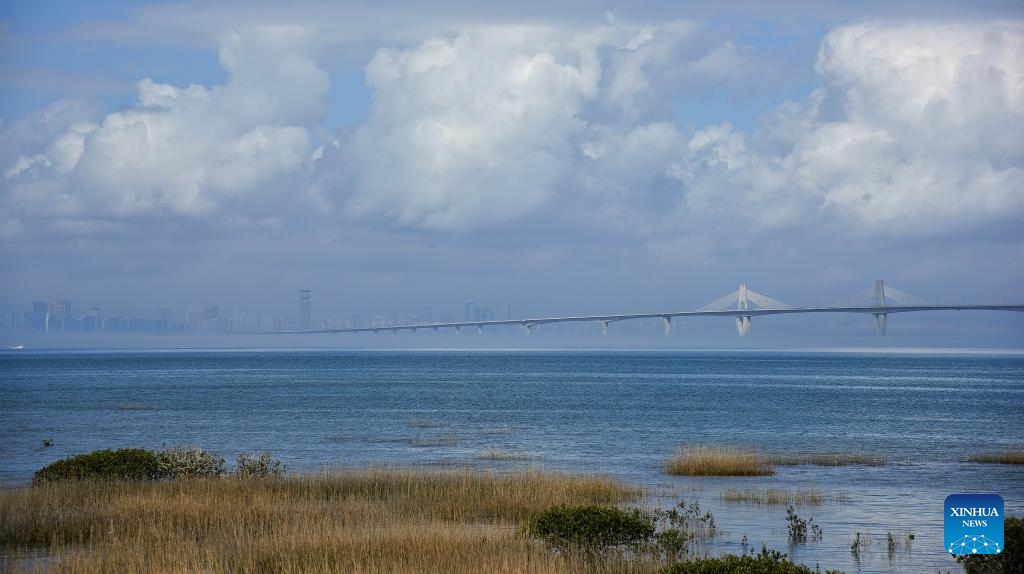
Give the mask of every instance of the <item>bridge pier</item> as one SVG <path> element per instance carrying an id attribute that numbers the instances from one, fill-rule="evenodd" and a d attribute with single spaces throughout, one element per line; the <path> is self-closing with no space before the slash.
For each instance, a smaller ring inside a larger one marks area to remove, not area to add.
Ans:
<path id="1" fill-rule="evenodd" d="M 735 316 L 736 321 L 737 331 L 740 337 L 745 337 L 749 333 L 751 326 L 751 316 Z"/>
<path id="2" fill-rule="evenodd" d="M 602 332 L 603 336 L 608 334 L 609 326 L 610 321 L 602 321 Z"/>
<path id="3" fill-rule="evenodd" d="M 886 313 L 873 313 L 874 322 L 874 326 L 875 334 L 879 336 L 885 336 L 886 333 L 887 315 Z"/>
<path id="4" fill-rule="evenodd" d="M 670 335 L 672 326 L 671 320 L 671 316 L 663 316 L 664 328 L 664 332 L 666 336 Z"/>

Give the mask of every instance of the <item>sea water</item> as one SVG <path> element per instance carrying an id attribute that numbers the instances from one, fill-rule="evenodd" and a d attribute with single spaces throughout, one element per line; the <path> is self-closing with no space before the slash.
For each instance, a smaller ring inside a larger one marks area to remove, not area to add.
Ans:
<path id="1" fill-rule="evenodd" d="M 948 493 L 1000 493 L 1009 515 L 1024 516 L 1024 467 L 969 463 L 969 455 L 1024 447 L 1024 358 L 1021 354 L 757 352 L 516 351 L 309 351 L 13 352 L 0 354 L 0 485 L 27 484 L 34 471 L 56 459 L 101 448 L 200 446 L 231 460 L 240 452 L 270 451 L 292 470 L 381 465 L 426 468 L 471 468 L 503 472 L 524 467 L 601 474 L 648 487 L 648 504 L 698 503 L 715 514 L 719 536 L 694 548 L 699 554 L 741 553 L 743 537 L 758 551 L 762 542 L 805 564 L 856 572 L 958 571 L 957 565 L 942 549 L 943 502 Z M 890 463 L 880 466 L 778 466 L 774 476 L 755 478 L 704 478 L 667 476 L 664 464 L 678 447 L 692 445 L 742 446 L 777 455 L 812 452 L 853 453 L 885 457 Z M 790 544 L 785 506 L 726 502 L 724 492 L 749 488 L 815 489 L 827 497 L 820 505 L 796 505 L 797 515 L 822 527 L 821 540 Z M 864 544 L 857 553 L 850 548 L 858 532 Z M 890 550 L 887 536 L 891 531 L 897 544 Z"/>

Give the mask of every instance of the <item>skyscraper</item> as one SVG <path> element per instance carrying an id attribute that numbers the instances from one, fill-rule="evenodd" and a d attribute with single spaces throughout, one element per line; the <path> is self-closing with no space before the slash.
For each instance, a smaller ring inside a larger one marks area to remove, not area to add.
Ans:
<path id="1" fill-rule="evenodd" d="M 478 311 L 476 302 L 471 298 L 465 305 L 465 321 L 473 321 L 477 320 Z"/>
<path id="2" fill-rule="evenodd" d="M 46 317 L 48 310 L 48 303 L 41 301 L 33 301 L 32 316 L 32 328 L 36 330 L 45 330 L 46 322 Z"/>
<path id="3" fill-rule="evenodd" d="M 299 289 L 299 330 L 311 330 L 311 289 Z"/>

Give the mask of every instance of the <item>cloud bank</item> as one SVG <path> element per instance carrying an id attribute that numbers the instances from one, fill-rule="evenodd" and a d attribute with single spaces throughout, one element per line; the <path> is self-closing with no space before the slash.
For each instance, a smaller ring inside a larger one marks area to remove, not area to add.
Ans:
<path id="1" fill-rule="evenodd" d="M 321 135 L 329 77 L 318 64 L 317 31 L 299 27 L 259 27 L 221 35 L 220 61 L 228 77 L 221 86 L 177 86 L 141 80 L 135 106 L 93 121 L 76 111 L 53 109 L 42 138 L 13 137 L 30 131 L 22 123 L 4 127 L 3 178 L 0 218 L 6 239 L 17 239 L 24 220 L 85 217 L 115 220 L 140 217 L 211 219 L 227 213 L 243 217 L 286 213 L 298 202 L 323 213 L 329 221 L 458 234 L 539 220 L 614 228 L 663 249 L 689 237 L 708 246 L 718 236 L 749 238 L 783 229 L 817 228 L 853 237 L 865 234 L 940 236 L 1021 223 L 1024 207 L 1024 25 L 1014 22 L 954 24 L 861 24 L 836 28 L 822 40 L 815 68 L 820 84 L 804 100 L 783 102 L 748 133 L 725 123 L 685 132 L 675 121 L 675 107 L 690 105 L 689 95 L 714 86 L 743 86 L 757 65 L 749 49 L 686 21 L 647 26 L 611 21 L 585 30 L 534 25 L 475 26 L 409 48 L 379 48 L 365 68 L 366 82 L 374 97 L 367 121 L 332 140 Z"/>

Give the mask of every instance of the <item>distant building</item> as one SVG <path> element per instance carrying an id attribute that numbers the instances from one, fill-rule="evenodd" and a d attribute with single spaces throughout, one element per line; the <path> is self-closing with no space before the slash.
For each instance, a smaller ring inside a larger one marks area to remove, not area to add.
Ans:
<path id="1" fill-rule="evenodd" d="M 311 289 L 299 289 L 299 324 L 298 326 L 300 330 L 311 330 Z"/>
<path id="2" fill-rule="evenodd" d="M 48 332 L 63 331 L 64 329 L 66 316 L 65 307 L 62 302 L 49 303 L 44 323 L 44 330 Z"/>
<path id="3" fill-rule="evenodd" d="M 100 327 L 100 311 L 98 307 L 91 307 L 86 315 L 82 318 L 82 328 L 84 331 L 91 332 L 98 330 Z"/>
<path id="4" fill-rule="evenodd" d="M 31 328 L 35 330 L 45 330 L 46 324 L 46 316 L 48 312 L 48 303 L 41 301 L 34 301 L 31 314 Z"/>
<path id="5" fill-rule="evenodd" d="M 473 299 L 470 299 L 465 305 L 465 321 L 476 321 L 478 318 L 478 314 L 477 305 Z"/>

